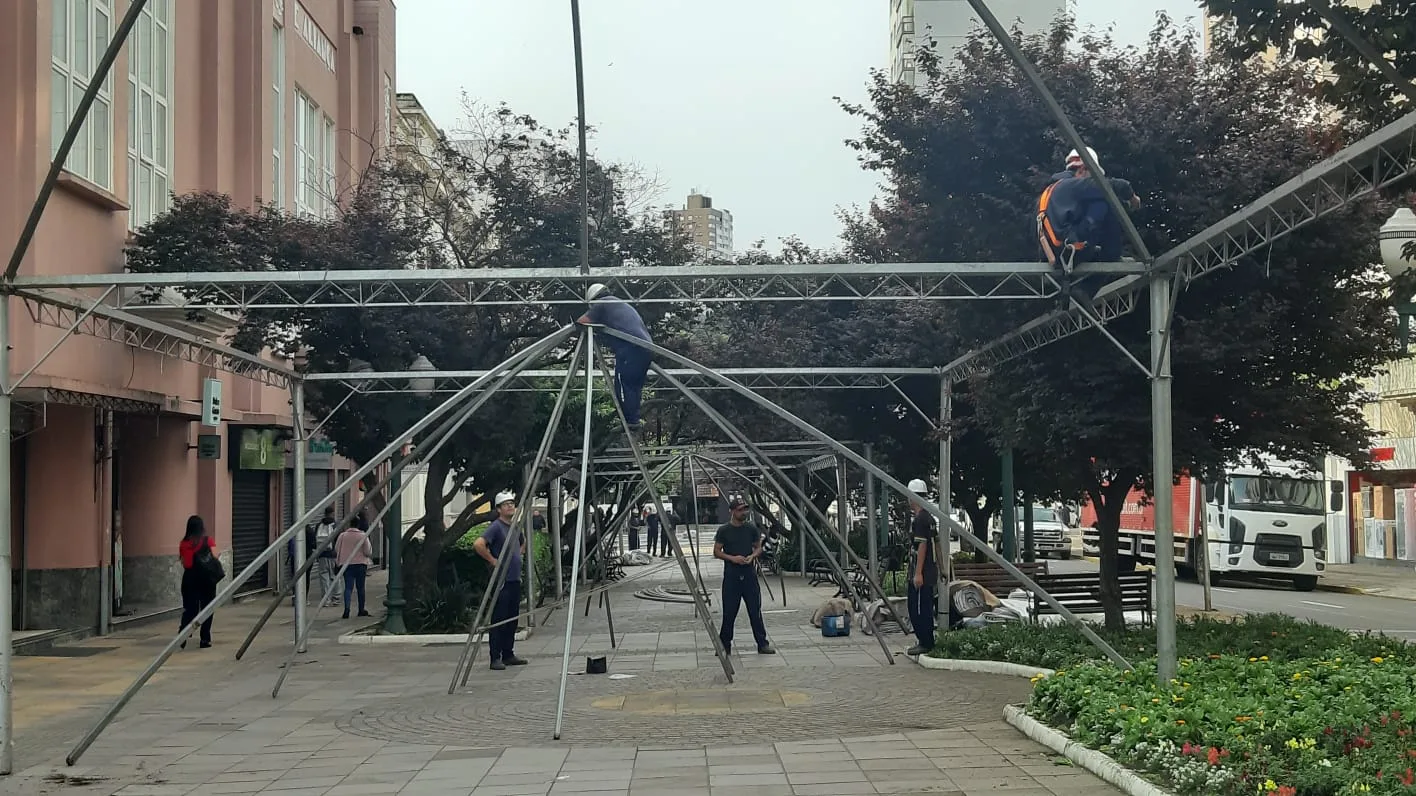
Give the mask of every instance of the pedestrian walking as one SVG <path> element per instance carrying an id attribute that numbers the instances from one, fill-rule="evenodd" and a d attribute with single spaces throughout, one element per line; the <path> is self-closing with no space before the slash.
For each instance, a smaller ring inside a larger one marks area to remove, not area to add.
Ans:
<path id="1" fill-rule="evenodd" d="M 913 516 L 911 525 L 912 537 L 909 565 L 910 579 L 907 590 L 908 614 L 918 643 L 907 651 L 908 655 L 916 656 L 924 654 L 933 649 L 935 641 L 935 617 L 939 569 L 936 553 L 936 537 L 934 519 L 923 507 L 919 500 L 911 499 L 910 505 Z M 919 496 L 927 495 L 928 489 L 923 479 L 914 479 L 907 484 L 910 491 Z"/>
<path id="2" fill-rule="evenodd" d="M 314 567 L 318 576 L 321 596 L 330 594 L 328 602 L 321 605 L 338 605 L 338 597 L 332 593 L 337 569 L 333 543 L 337 534 L 337 523 L 334 506 L 327 506 L 320 522 L 316 527 L 314 533 L 315 550 L 320 550 Z"/>
<path id="3" fill-rule="evenodd" d="M 371 616 L 366 609 L 366 582 L 368 566 L 372 563 L 373 550 L 371 542 L 366 533 L 359 526 L 367 524 L 362 521 L 344 529 L 335 540 L 334 547 L 336 566 L 344 568 L 344 603 L 343 618 L 347 619 L 350 615 L 351 593 L 357 592 L 359 618 Z"/>
<path id="4" fill-rule="evenodd" d="M 749 504 L 741 497 L 733 497 L 729 503 L 730 521 L 718 528 L 714 538 L 713 556 L 722 561 L 724 570 L 721 597 L 723 615 L 720 638 L 726 651 L 731 652 L 735 624 L 740 604 L 746 605 L 749 620 L 759 654 L 775 654 L 775 649 L 770 644 L 763 619 L 760 586 L 757 575 L 756 562 L 760 554 L 763 540 L 761 531 L 748 520 Z"/>
<path id="5" fill-rule="evenodd" d="M 657 545 L 664 555 L 668 554 L 667 545 L 661 542 L 665 538 L 662 533 L 663 525 L 663 519 L 659 513 L 651 511 L 648 515 L 646 521 L 646 532 L 650 542 L 651 552 Z"/>
<path id="6" fill-rule="evenodd" d="M 183 569 L 180 585 L 180 590 L 183 606 L 180 627 L 185 628 L 215 598 L 217 581 L 213 579 L 209 569 L 200 565 L 198 559 L 216 556 L 215 546 L 206 532 L 203 519 L 199 516 L 193 515 L 187 519 L 185 534 L 179 545 L 179 556 Z M 214 617 L 209 616 L 200 626 L 200 648 L 210 648 L 212 644 L 211 634 Z M 186 641 L 182 641 L 182 648 L 186 648 Z"/>
<path id="7" fill-rule="evenodd" d="M 505 582 L 492 608 L 491 621 L 493 626 L 488 632 L 491 669 L 500 671 L 509 666 L 525 665 L 527 661 L 514 654 L 515 636 L 518 624 L 515 620 L 520 608 L 522 558 L 525 551 L 525 539 L 521 538 L 517 547 L 511 550 L 505 568 Z M 488 563 L 494 571 L 512 535 L 512 524 L 516 509 L 516 498 L 510 493 L 500 493 L 495 500 L 495 509 L 498 515 L 474 544 L 474 551 Z"/>

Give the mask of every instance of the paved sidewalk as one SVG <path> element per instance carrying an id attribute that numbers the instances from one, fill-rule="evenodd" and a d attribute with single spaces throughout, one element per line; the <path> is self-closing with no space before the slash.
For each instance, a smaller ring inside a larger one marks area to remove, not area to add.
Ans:
<path id="1" fill-rule="evenodd" d="M 264 604 L 257 601 L 218 613 L 215 649 L 181 651 L 72 769 L 61 759 L 104 705 L 162 648 L 171 627 L 138 629 L 72 646 L 97 651 L 87 657 L 21 658 L 16 688 L 20 775 L 0 784 L 3 793 L 149 796 L 268 794 L 283 796 L 508 796 L 582 793 L 627 796 L 786 796 L 872 794 L 1075 796 L 1118 793 L 1094 777 L 1059 761 L 1001 721 L 1002 706 L 1027 699 L 1026 679 L 922 670 L 902 655 L 906 637 L 887 634 L 893 666 L 870 635 L 826 640 L 808 622 L 812 608 L 833 591 L 787 578 L 785 605 L 777 578 L 765 614 L 778 656 L 755 655 L 745 617 L 740 619 L 736 682 L 728 686 L 692 606 L 636 599 L 637 588 L 682 586 L 677 566 L 660 563 L 626 571 L 640 578 L 611 592 L 617 646 L 611 648 L 605 612 L 596 600 L 576 606 L 562 738 L 553 741 L 565 610 L 518 647 L 530 666 L 489 672 L 483 652 L 465 689 L 446 694 L 458 648 L 434 645 L 340 645 L 335 638 L 356 624 L 327 617 L 294 667 L 278 700 L 269 695 L 293 633 L 285 611 L 240 663 L 230 656 Z M 609 676 L 581 676 L 587 655 L 609 657 Z M 704 581 L 718 581 L 716 562 L 703 561 Z"/>
<path id="2" fill-rule="evenodd" d="M 1319 589 L 1334 592 L 1371 595 L 1406 600 L 1416 600 L 1416 568 L 1411 565 L 1395 567 L 1349 564 L 1329 564 L 1319 583 Z"/>

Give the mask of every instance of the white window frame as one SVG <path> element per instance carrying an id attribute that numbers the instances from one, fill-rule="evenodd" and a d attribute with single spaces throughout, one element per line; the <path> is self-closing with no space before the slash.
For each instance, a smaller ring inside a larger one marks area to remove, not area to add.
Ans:
<path id="1" fill-rule="evenodd" d="M 273 80 L 272 89 L 272 187 L 271 204 L 279 210 L 287 209 L 286 182 L 286 106 L 285 102 L 287 81 L 286 70 L 286 39 L 284 26 L 278 21 L 273 24 L 272 31 Z M 277 13 L 283 13 L 283 7 Z"/>
<path id="2" fill-rule="evenodd" d="M 128 79 L 129 140 L 127 148 L 129 227 L 136 229 L 147 224 L 170 208 L 174 165 L 172 100 L 175 80 L 173 66 L 175 51 L 173 39 L 174 0 L 149 0 L 133 29 L 128 42 Z"/>
<path id="3" fill-rule="evenodd" d="M 337 194 L 335 165 L 337 161 L 337 143 L 335 122 L 327 115 L 323 115 L 323 135 L 321 155 L 321 173 L 322 197 L 324 201 L 321 215 L 326 218 L 333 218 L 336 205 Z"/>
<path id="4" fill-rule="evenodd" d="M 297 212 L 311 216 L 321 215 L 322 206 L 318 183 L 320 169 L 321 133 L 319 126 L 321 116 L 318 105 L 306 94 L 297 87 L 295 91 L 295 139 L 296 181 L 294 197 L 294 207 Z"/>
<path id="5" fill-rule="evenodd" d="M 114 23 L 110 0 L 52 0 L 50 101 L 51 105 L 51 157 L 56 154 L 74 112 L 113 33 Z M 113 190 L 113 118 L 112 75 L 110 71 L 99 91 L 65 164 L 67 171 L 106 190 Z"/>

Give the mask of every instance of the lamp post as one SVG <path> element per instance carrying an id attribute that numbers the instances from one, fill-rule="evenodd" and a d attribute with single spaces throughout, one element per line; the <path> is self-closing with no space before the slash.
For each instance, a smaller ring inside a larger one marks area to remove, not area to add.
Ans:
<path id="1" fill-rule="evenodd" d="M 1397 210 L 1380 229 L 1379 234 L 1380 248 L 1383 264 L 1393 278 L 1403 276 L 1416 266 L 1416 259 L 1404 257 L 1404 250 L 1409 245 L 1416 246 L 1416 213 L 1410 208 L 1404 207 Z M 1400 328 L 1400 342 L 1404 351 L 1409 338 L 1411 316 L 1416 315 L 1416 301 L 1409 300 L 1395 304 L 1399 316 Z"/>

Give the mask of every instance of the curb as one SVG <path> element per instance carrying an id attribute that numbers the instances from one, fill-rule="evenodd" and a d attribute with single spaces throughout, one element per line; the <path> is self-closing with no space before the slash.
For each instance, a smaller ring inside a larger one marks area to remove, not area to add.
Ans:
<path id="1" fill-rule="evenodd" d="M 339 636 L 338 643 L 352 645 L 421 645 L 426 646 L 467 644 L 468 634 L 417 634 L 395 635 L 375 635 L 363 634 L 358 630 Z M 525 641 L 530 635 L 526 629 L 516 632 L 515 641 Z M 485 638 L 485 634 L 478 634 L 477 638 L 479 642 Z"/>
<path id="2" fill-rule="evenodd" d="M 915 658 L 916 663 L 926 669 L 990 674 L 1019 677 L 1031 679 L 1038 676 L 1049 677 L 1055 674 L 1054 670 L 1000 661 L 961 659 L 943 659 L 922 655 Z"/>
<path id="3" fill-rule="evenodd" d="M 1032 740 L 1063 756 L 1079 767 L 1089 772 L 1131 796 L 1174 796 L 1170 792 L 1161 789 L 1123 766 L 1107 755 L 1074 742 L 1065 735 L 1029 717 L 1021 706 L 1009 705 L 1004 707 L 1004 717 L 1007 722 Z"/>

